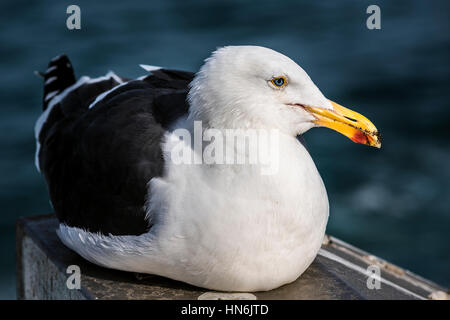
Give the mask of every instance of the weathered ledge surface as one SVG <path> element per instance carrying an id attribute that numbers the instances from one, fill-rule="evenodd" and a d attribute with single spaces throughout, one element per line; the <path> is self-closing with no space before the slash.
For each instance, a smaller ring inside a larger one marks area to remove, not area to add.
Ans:
<path id="1" fill-rule="evenodd" d="M 294 282 L 271 291 L 246 294 L 217 293 L 161 277 L 141 275 L 102 268 L 88 262 L 63 245 L 55 233 L 58 223 L 54 215 L 44 215 L 27 218 L 20 218 L 17 222 L 17 295 L 18 299 L 215 299 L 219 298 L 250 299 L 337 299 L 413 299 L 448 298 L 448 291 L 444 288 L 332 237 L 326 237 L 321 250 L 314 262 L 302 276 Z M 79 265 L 81 272 L 81 289 L 69 289 L 66 283 L 71 274 L 66 272 L 70 265 Z M 380 288 L 376 290 L 375 278 L 369 278 L 367 269 L 370 265 L 378 267 L 381 272 Z"/>

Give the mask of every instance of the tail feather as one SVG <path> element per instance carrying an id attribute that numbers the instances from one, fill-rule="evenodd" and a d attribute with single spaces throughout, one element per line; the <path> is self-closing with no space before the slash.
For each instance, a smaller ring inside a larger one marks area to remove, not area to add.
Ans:
<path id="1" fill-rule="evenodd" d="M 71 62 L 66 55 L 61 55 L 52 59 L 49 63 L 48 68 L 44 73 L 44 87 L 43 106 L 43 110 L 46 110 L 48 105 L 52 99 L 63 91 L 68 87 L 74 84 L 76 80 Z"/>

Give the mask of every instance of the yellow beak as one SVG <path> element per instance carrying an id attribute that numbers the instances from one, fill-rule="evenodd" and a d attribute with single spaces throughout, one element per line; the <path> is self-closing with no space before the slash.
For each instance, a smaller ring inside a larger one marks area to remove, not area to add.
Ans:
<path id="1" fill-rule="evenodd" d="M 346 108 L 330 100 L 334 110 L 304 106 L 305 110 L 311 113 L 316 119 L 314 122 L 320 126 L 328 127 L 346 136 L 355 142 L 379 148 L 381 147 L 381 136 L 374 124 L 361 114 Z"/>

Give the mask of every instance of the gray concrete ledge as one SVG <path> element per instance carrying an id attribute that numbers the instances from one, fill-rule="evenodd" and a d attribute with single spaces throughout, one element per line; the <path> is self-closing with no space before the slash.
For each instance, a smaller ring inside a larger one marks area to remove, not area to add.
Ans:
<path id="1" fill-rule="evenodd" d="M 271 291 L 246 294 L 228 294 L 213 292 L 161 277 L 136 274 L 102 268 L 88 262 L 63 245 L 55 233 L 58 223 L 54 215 L 45 215 L 27 218 L 20 218 L 17 222 L 17 299 L 196 299 L 361 299 L 415 299 L 448 298 L 448 290 L 418 276 L 332 237 L 327 237 L 317 258 L 304 274 L 294 282 Z M 81 271 L 81 289 L 68 289 L 66 282 L 69 276 L 66 272 L 69 265 L 78 265 Z M 368 276 L 366 270 L 369 265 L 376 265 L 381 271 L 380 289 L 369 289 L 367 285 Z"/>

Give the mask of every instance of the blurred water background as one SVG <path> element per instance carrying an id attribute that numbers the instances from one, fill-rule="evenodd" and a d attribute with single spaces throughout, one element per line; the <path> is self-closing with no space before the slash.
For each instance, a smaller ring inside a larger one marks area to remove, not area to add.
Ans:
<path id="1" fill-rule="evenodd" d="M 1 206 L 0 225 L 0 298 L 15 298 L 15 220 L 19 217 L 51 212 L 45 183 L 34 167 L 35 142 L 33 130 L 34 124 L 41 111 L 42 81 L 33 75 L 33 70 L 45 70 L 49 59 L 60 53 L 67 53 L 74 64 L 77 75 L 101 76 L 111 69 L 121 75 L 136 77 L 145 73 L 137 65 L 143 63 L 195 71 L 217 46 L 247 44 L 267 46 L 288 55 L 303 67 L 327 97 L 362 113 L 372 120 L 384 135 L 383 148 L 378 150 L 354 144 L 343 136 L 326 129 L 313 129 L 304 137 L 327 187 L 332 208 L 327 232 L 443 285 L 450 286 L 450 207 L 450 68 L 449 1 L 276 1 L 270 0 L 248 1 L 80 1 L 72 2 L 43 0 L 39 1 L 7 0 L 0 3 L 0 202 Z M 81 30 L 71 31 L 66 28 L 66 7 L 75 3 L 81 7 Z M 366 9 L 372 3 L 381 7 L 382 30 L 366 29 Z"/>

